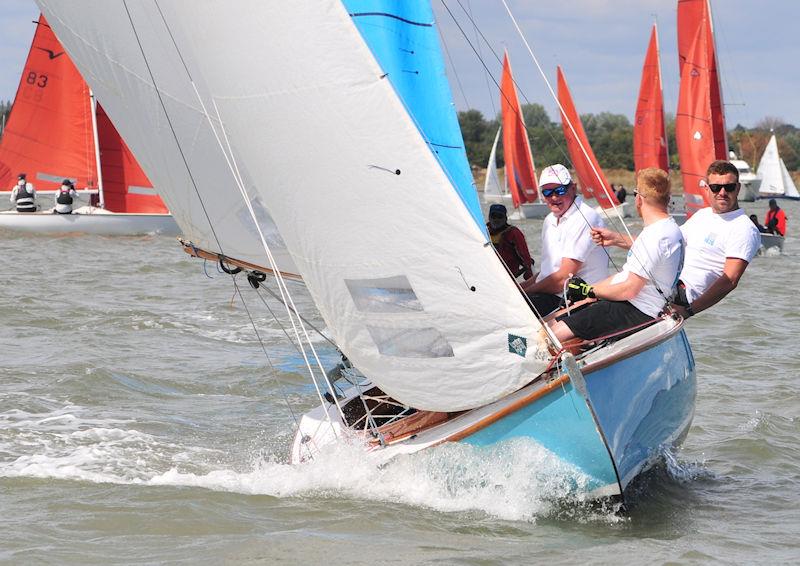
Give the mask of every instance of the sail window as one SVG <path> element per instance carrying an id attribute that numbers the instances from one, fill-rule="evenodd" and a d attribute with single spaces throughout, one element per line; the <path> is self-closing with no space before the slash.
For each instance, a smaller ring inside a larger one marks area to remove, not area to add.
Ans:
<path id="1" fill-rule="evenodd" d="M 347 279 L 345 282 L 358 310 L 364 312 L 389 313 L 403 313 L 413 311 L 424 311 L 406 276 L 394 276 L 380 279 Z"/>
<path id="2" fill-rule="evenodd" d="M 431 358 L 450 357 L 454 356 L 452 348 L 443 335 L 436 329 L 431 327 L 425 328 L 390 328 L 367 325 L 367 328 L 381 355 L 395 357 L 418 358 Z"/>

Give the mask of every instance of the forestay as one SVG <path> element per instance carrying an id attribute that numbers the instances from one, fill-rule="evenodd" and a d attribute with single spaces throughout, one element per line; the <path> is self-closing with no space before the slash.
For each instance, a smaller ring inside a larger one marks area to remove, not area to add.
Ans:
<path id="1" fill-rule="evenodd" d="M 188 66 L 216 101 L 239 163 L 251 173 L 254 191 L 269 210 L 335 341 L 361 371 L 397 399 L 423 409 L 451 411 L 478 406 L 502 397 L 537 376 L 546 366 L 550 357 L 538 322 L 445 172 L 340 1 L 276 4 L 247 0 L 233 4 L 221 1 L 160 6 Z M 145 50 L 166 41 L 163 28 L 140 12 L 133 20 L 143 30 Z M 41 0 L 48 15 L 73 18 L 76 4 L 72 1 Z M 91 19 L 92 34 L 108 18 Z M 79 48 L 75 59 L 94 59 Z M 229 199 L 232 192 L 221 186 Z"/>
<path id="2" fill-rule="evenodd" d="M 131 17 L 136 25 L 135 34 L 124 2 L 59 1 L 43 0 L 38 4 L 43 12 L 53 16 L 52 27 L 84 77 L 174 216 L 185 237 L 199 247 L 269 268 L 257 231 L 244 201 L 239 194 L 232 174 L 184 66 L 155 3 L 128 3 Z M 256 215 L 282 271 L 297 273 L 267 208 L 255 189 L 255 182 L 245 168 L 241 169 Z M 269 177 L 264 177 L 262 190 L 268 191 Z"/>

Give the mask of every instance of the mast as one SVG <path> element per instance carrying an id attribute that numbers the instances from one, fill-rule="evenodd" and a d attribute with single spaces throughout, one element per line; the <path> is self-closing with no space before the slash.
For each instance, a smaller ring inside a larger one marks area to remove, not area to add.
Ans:
<path id="1" fill-rule="evenodd" d="M 714 131 L 715 151 L 715 155 L 717 159 L 727 160 L 729 158 L 728 151 L 726 123 L 725 118 L 723 94 L 720 77 L 718 52 L 717 47 L 713 21 L 712 9 L 710 0 L 704 0 L 705 4 L 710 35 L 709 47 L 711 51 L 710 61 L 711 65 L 711 95 L 712 123 Z"/>
<path id="2" fill-rule="evenodd" d="M 664 119 L 663 106 L 663 81 L 661 69 L 660 52 L 660 46 L 658 36 L 657 22 L 654 22 L 654 31 L 656 54 L 656 66 L 658 74 L 659 91 L 659 95 L 661 102 L 661 119 L 662 131 L 661 133 L 663 137 L 665 155 L 666 157 L 666 172 L 669 172 L 669 151 L 668 138 L 666 126 L 666 120 Z"/>
<path id="3" fill-rule="evenodd" d="M 92 128 L 94 144 L 97 175 L 98 195 L 99 201 L 98 203 L 100 208 L 105 208 L 103 189 L 102 175 L 99 144 L 99 140 L 97 122 L 97 115 L 96 110 L 97 106 L 97 102 L 92 90 L 90 88 L 89 93 L 91 104 L 91 108 Z"/>

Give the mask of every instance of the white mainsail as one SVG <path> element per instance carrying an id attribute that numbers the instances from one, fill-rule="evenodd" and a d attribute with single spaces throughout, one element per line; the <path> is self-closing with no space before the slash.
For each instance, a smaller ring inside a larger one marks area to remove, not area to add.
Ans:
<path id="1" fill-rule="evenodd" d="M 773 134 L 770 139 L 759 163 L 757 171 L 757 176 L 761 179 L 761 183 L 759 191 L 762 196 L 767 196 L 784 197 L 798 199 L 800 195 L 785 164 L 778 151 L 776 136 Z"/>
<path id="2" fill-rule="evenodd" d="M 503 127 L 499 128 L 494 141 L 492 147 L 487 165 L 487 169 L 484 187 L 484 198 L 489 197 L 497 198 L 508 194 L 508 189 L 500 184 L 496 162 L 496 153 Z"/>
<path id="3" fill-rule="evenodd" d="M 164 196 L 185 232 L 212 244 L 201 203 L 210 198 L 226 212 L 213 216 L 210 223 L 225 248 L 236 244 L 234 235 L 247 232 L 237 212 L 244 204 L 227 181 L 198 195 L 185 170 L 177 170 L 178 150 L 170 129 L 176 129 L 192 177 L 215 174 L 206 155 L 215 145 L 186 75 L 190 72 L 208 108 L 215 101 L 239 166 L 249 172 L 248 190 L 270 214 L 335 341 L 361 371 L 395 398 L 424 410 L 454 411 L 482 405 L 514 391 L 544 370 L 551 357 L 539 323 L 458 194 L 339 0 L 287 4 L 245 0 L 233 4 L 219 0 L 196 3 L 132 4 L 128 10 L 122 1 L 37 0 L 59 37 L 157 185 L 169 187 Z M 172 128 L 167 124 L 159 100 L 163 100 Z M 152 71 L 159 93 L 149 78 Z M 438 211 L 434 222 L 427 213 Z"/>

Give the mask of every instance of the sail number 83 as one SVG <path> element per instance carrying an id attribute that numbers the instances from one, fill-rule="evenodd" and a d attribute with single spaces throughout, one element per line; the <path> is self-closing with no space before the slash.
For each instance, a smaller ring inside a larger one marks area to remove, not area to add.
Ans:
<path id="1" fill-rule="evenodd" d="M 26 83 L 37 87 L 42 88 L 46 87 L 48 80 L 48 76 L 45 74 L 38 74 L 34 71 L 30 71 L 26 77 Z"/>

